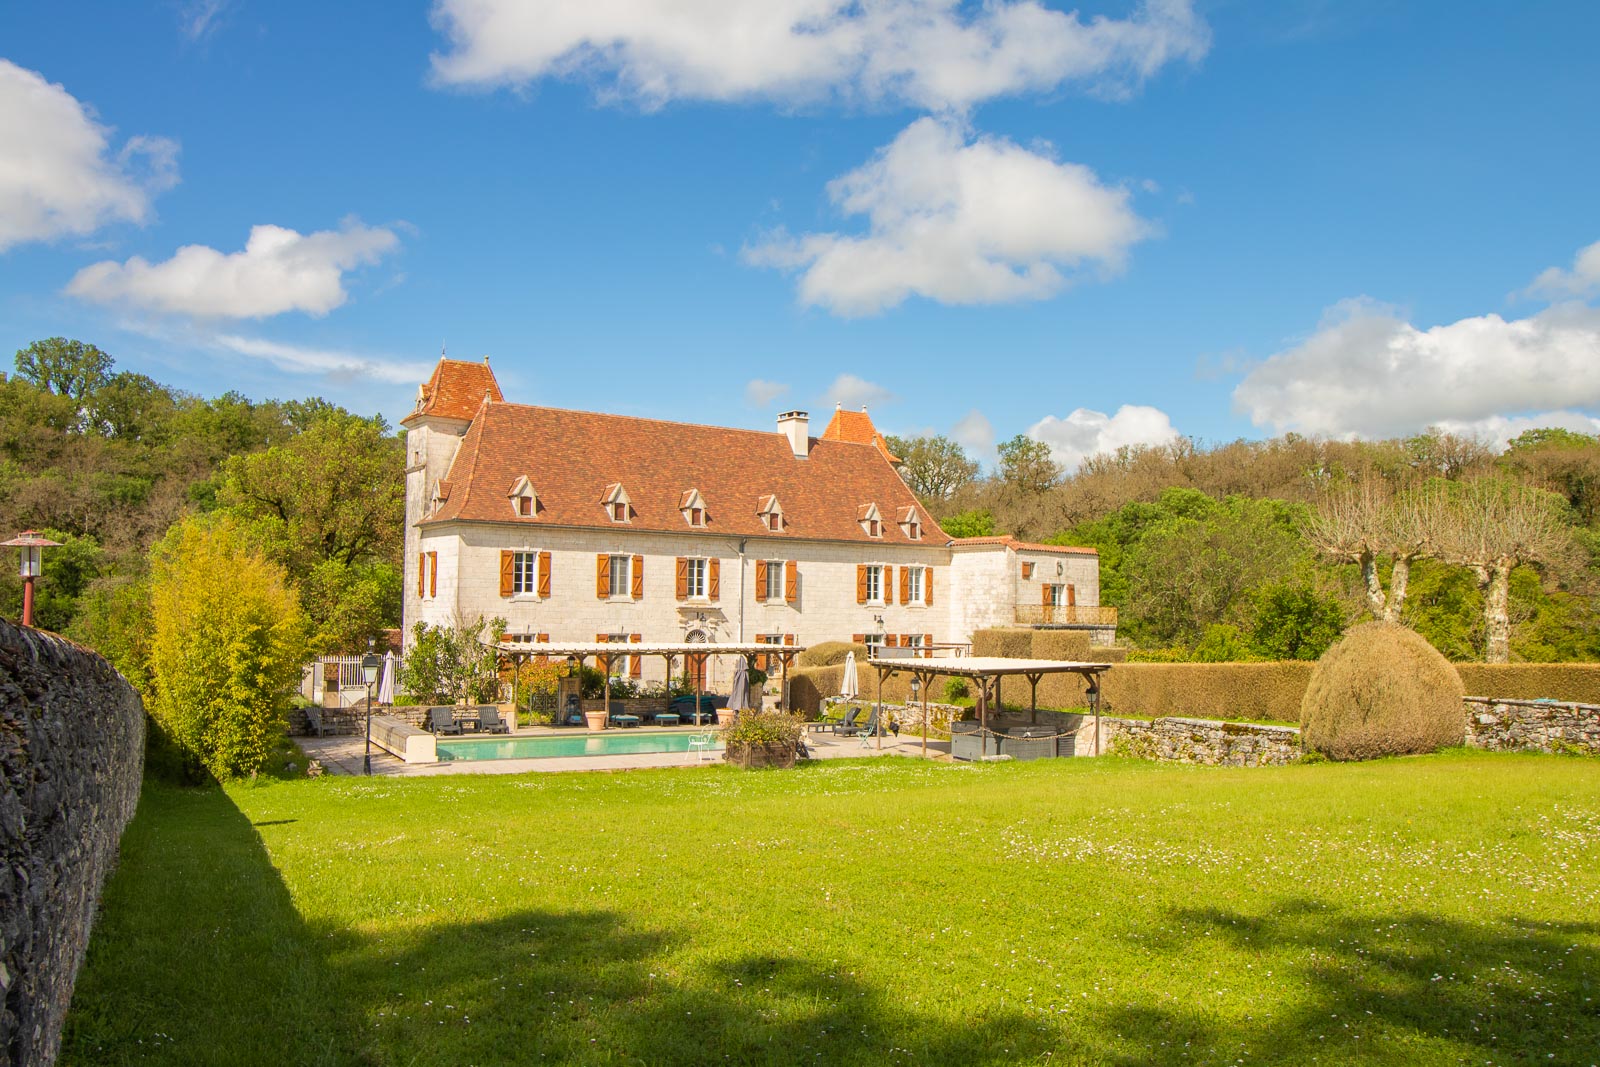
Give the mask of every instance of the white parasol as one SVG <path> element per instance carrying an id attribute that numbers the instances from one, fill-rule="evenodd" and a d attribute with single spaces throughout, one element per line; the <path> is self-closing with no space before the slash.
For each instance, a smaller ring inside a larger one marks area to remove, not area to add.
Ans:
<path id="1" fill-rule="evenodd" d="M 847 654 L 840 686 L 840 697 L 851 701 L 859 696 L 859 683 L 855 653 L 852 651 Z"/>
<path id="2" fill-rule="evenodd" d="M 395 693 L 395 677 L 397 666 L 397 661 L 392 649 L 385 654 L 381 681 L 377 695 L 377 702 L 382 705 L 393 705 Z"/>

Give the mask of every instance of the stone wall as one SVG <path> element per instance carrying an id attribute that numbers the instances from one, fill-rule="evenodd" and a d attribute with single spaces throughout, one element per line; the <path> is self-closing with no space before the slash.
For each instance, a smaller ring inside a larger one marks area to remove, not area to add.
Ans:
<path id="1" fill-rule="evenodd" d="M 1161 718 L 1150 721 L 1103 717 L 1100 726 L 1100 749 L 1148 759 L 1221 766 L 1270 766 L 1291 763 L 1301 755 L 1299 730 L 1291 727 L 1182 718 Z M 1082 754 L 1093 753 L 1093 719 L 1084 719 L 1078 750 Z"/>
<path id="2" fill-rule="evenodd" d="M 19 628 L 0 619 L 0 997 L 0 1063 L 47 1064 L 54 1060 L 75 977 L 85 952 L 102 885 L 115 860 L 122 831 L 135 811 L 142 773 L 145 719 L 140 698 L 127 681 L 98 655 L 53 635 Z"/>
<path id="3" fill-rule="evenodd" d="M 1467 697 L 1467 744 L 1472 747 L 1501 751 L 1573 752 L 1600 756 L 1600 705 L 1567 702 Z"/>

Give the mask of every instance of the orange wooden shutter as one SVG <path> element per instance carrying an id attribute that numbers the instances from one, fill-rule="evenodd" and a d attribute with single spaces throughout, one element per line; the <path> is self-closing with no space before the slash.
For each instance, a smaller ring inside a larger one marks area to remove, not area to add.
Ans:
<path id="1" fill-rule="evenodd" d="M 1052 604 L 1052 587 L 1048 584 L 1041 585 L 1042 605 L 1049 606 Z"/>
<path id="2" fill-rule="evenodd" d="M 863 564 L 858 564 L 857 571 L 857 604 L 865 604 L 867 600 L 867 566 Z"/>
<path id="3" fill-rule="evenodd" d="M 787 646 L 793 646 L 796 642 L 796 637 L 793 633 L 783 635 L 783 644 Z"/>
<path id="4" fill-rule="evenodd" d="M 541 551 L 538 556 L 538 597 L 547 598 L 551 595 L 551 553 L 547 551 Z"/>
<path id="5" fill-rule="evenodd" d="M 635 554 L 632 559 L 631 594 L 633 599 L 638 600 L 643 598 L 643 570 L 644 556 Z"/>
<path id="6" fill-rule="evenodd" d="M 901 567 L 899 577 L 899 600 L 902 605 L 909 603 L 910 597 L 910 584 L 909 579 L 910 567 Z"/>
<path id="7" fill-rule="evenodd" d="M 676 562 L 676 599 L 681 601 L 687 599 L 688 591 L 688 560 L 684 557 L 677 557 Z"/>
<path id="8" fill-rule="evenodd" d="M 708 594 L 710 599 L 715 600 L 720 598 L 720 558 L 710 558 L 709 563 L 709 587 Z"/>
<path id="9" fill-rule="evenodd" d="M 933 640 L 933 633 L 924 634 L 924 658 L 933 658 L 933 652 L 932 648 Z"/>
<path id="10" fill-rule="evenodd" d="M 629 672 L 630 677 L 635 678 L 641 677 L 642 673 L 642 665 L 643 657 L 639 655 L 635 654 L 630 657 Z M 640 643 L 642 640 L 641 634 L 630 634 L 629 639 L 630 643 Z"/>
<path id="11" fill-rule="evenodd" d="M 603 600 L 609 596 L 610 577 L 610 556 L 605 554 L 597 554 L 596 575 L 596 596 Z"/>
<path id="12" fill-rule="evenodd" d="M 547 633 L 540 633 L 536 635 L 536 642 L 541 643 L 549 643 L 550 639 L 550 635 Z"/>
<path id="13" fill-rule="evenodd" d="M 1076 606 L 1075 586 L 1069 583 L 1066 588 L 1067 600 L 1067 606 Z"/>
<path id="14" fill-rule="evenodd" d="M 786 569 L 785 578 L 785 596 L 786 602 L 792 604 L 798 600 L 798 561 L 790 560 L 785 565 Z"/>
<path id="15" fill-rule="evenodd" d="M 1033 575 L 1034 565 L 1032 562 L 1022 562 L 1022 575 L 1023 579 L 1031 579 Z"/>
<path id="16" fill-rule="evenodd" d="M 767 587 L 769 566 L 767 561 L 759 559 L 756 563 L 755 576 L 755 601 L 764 602 L 767 598 Z"/>
<path id="17" fill-rule="evenodd" d="M 865 644 L 865 635 L 861 634 L 855 634 L 851 636 L 854 644 Z"/>
<path id="18" fill-rule="evenodd" d="M 429 582 L 429 596 L 433 597 L 437 596 L 437 582 L 438 576 L 437 551 L 431 551 L 427 553 L 428 560 Z"/>
<path id="19" fill-rule="evenodd" d="M 427 558 L 425 553 L 419 553 L 418 558 L 418 565 L 417 594 L 419 598 L 425 595 L 426 591 L 426 586 Z"/>
<path id="20" fill-rule="evenodd" d="M 889 647 L 901 647 L 901 635 L 889 634 L 885 636 L 885 644 Z"/>
<path id="21" fill-rule="evenodd" d="M 508 550 L 502 550 L 500 554 L 499 593 L 500 597 L 509 597 L 513 595 L 513 571 L 515 554 Z"/>
<path id="22" fill-rule="evenodd" d="M 933 605 L 933 584 L 934 570 L 931 566 L 924 568 L 923 590 L 924 598 L 923 603 L 926 605 Z"/>

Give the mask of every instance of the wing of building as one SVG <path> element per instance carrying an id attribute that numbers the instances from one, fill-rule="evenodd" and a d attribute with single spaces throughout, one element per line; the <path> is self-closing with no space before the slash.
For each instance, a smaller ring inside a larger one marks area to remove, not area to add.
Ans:
<path id="1" fill-rule="evenodd" d="M 838 411 L 820 436 L 811 436 L 806 412 L 784 412 L 770 433 L 506 403 L 488 363 L 441 360 L 407 418 L 405 631 L 408 643 L 414 623 L 451 624 L 481 616 L 505 618 L 512 641 L 751 642 L 806 644 L 841 639 L 913 648 L 968 642 L 977 628 L 1023 624 L 1092 628 L 1111 638 L 1099 602 L 1098 557 L 1093 549 L 1026 544 L 1010 538 L 951 539 L 923 509 L 896 471 L 897 461 L 865 412 Z M 631 656 L 636 674 L 650 667 Z"/>

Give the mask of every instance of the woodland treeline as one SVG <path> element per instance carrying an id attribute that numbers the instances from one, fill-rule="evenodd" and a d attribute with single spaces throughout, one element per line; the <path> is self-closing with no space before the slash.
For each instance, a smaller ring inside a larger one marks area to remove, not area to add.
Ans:
<path id="1" fill-rule="evenodd" d="M 1025 540 L 1096 547 L 1101 555 L 1102 602 L 1119 607 L 1119 638 L 1136 647 L 1135 658 L 1182 660 L 1316 658 L 1349 623 L 1378 617 L 1402 620 L 1455 660 L 1567 661 L 1600 659 L 1600 620 L 1593 600 L 1600 574 L 1600 438 L 1561 429 L 1538 429 L 1521 434 L 1500 454 L 1481 440 L 1434 430 L 1411 438 L 1377 441 L 1329 441 L 1298 436 L 1208 445 L 1185 439 L 1094 456 L 1070 474 L 1052 460 L 1048 446 L 1020 435 L 1000 445 L 998 469 L 987 478 L 957 444 L 944 437 L 891 438 L 906 480 L 947 532 L 958 537 L 1009 532 Z"/>
<path id="2" fill-rule="evenodd" d="M 144 676 L 152 630 L 152 561 L 159 565 L 190 542 L 177 533 L 186 521 L 222 529 L 283 575 L 301 610 L 296 635 L 311 652 L 361 649 L 384 628 L 400 625 L 404 445 L 383 418 L 354 415 L 321 399 L 255 402 L 234 392 L 207 399 L 174 390 L 140 374 L 117 370 L 113 358 L 90 344 L 52 337 L 17 352 L 14 374 L 0 374 L 0 530 L 38 529 L 63 547 L 45 550 L 36 603 L 36 623 L 98 648 L 138 683 Z M 0 569 L 0 615 L 20 616 L 21 586 L 14 567 Z"/>

